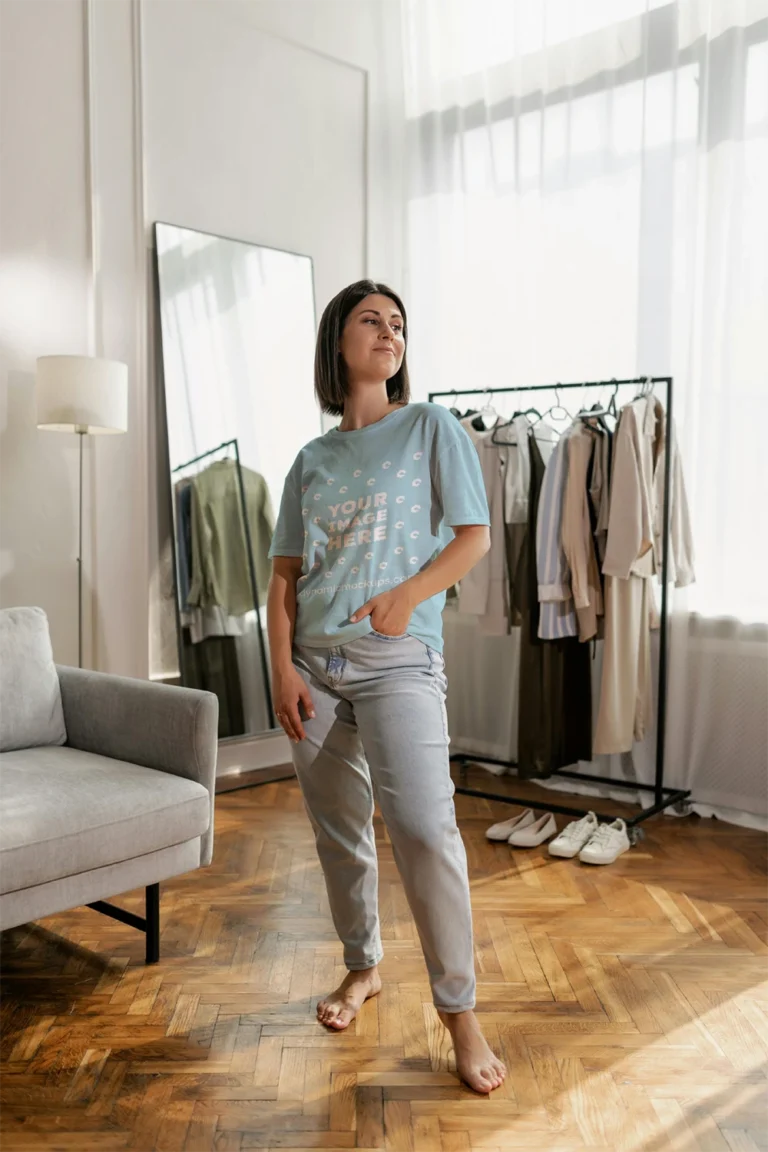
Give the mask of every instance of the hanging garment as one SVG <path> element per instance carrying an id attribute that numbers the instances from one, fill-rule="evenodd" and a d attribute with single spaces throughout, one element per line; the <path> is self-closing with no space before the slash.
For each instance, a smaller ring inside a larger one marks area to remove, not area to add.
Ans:
<path id="1" fill-rule="evenodd" d="M 520 626 L 523 621 L 521 599 L 515 590 L 526 585 L 526 576 L 520 565 L 526 563 L 525 543 L 528 533 L 530 486 L 530 451 L 528 437 L 531 422 L 523 415 L 518 415 L 509 424 L 501 427 L 493 434 L 498 444 L 502 444 L 503 496 L 508 619 L 510 626 Z"/>
<path id="2" fill-rule="evenodd" d="M 222 609 L 215 606 L 204 610 L 199 608 L 189 609 L 181 615 L 181 623 L 193 644 L 200 644 L 212 638 L 232 638 L 234 642 L 242 701 L 244 732 L 260 732 L 270 727 L 263 664 L 261 657 L 263 644 L 265 656 L 269 659 L 268 637 L 266 623 L 266 608 L 262 608 L 258 617 L 254 611 L 238 616 L 227 616 Z"/>
<path id="3" fill-rule="evenodd" d="M 595 754 L 624 752 L 645 738 L 653 719 L 650 631 L 655 621 L 650 578 L 631 574 L 626 580 L 608 575 L 605 582 L 605 605 L 606 609 L 604 651 L 599 710 L 593 750 Z"/>
<path id="4" fill-rule="evenodd" d="M 560 769 L 591 758 L 591 678 L 589 645 L 581 644 L 575 636 L 549 641 L 540 640 L 539 613 L 543 607 L 538 600 L 538 574 L 536 540 L 540 496 L 545 475 L 545 464 L 537 439 L 529 434 L 531 479 L 528 530 L 522 546 L 514 584 L 509 597 L 521 615 L 521 633 L 519 695 L 518 770 L 521 778 L 547 778 Z"/>
<path id="5" fill-rule="evenodd" d="M 174 487 L 177 569 L 179 608 L 185 611 L 191 581 L 192 563 L 192 506 L 193 490 L 189 478 L 178 481 Z"/>
<path id="6" fill-rule="evenodd" d="M 611 471 L 611 505 L 603 571 L 605 575 L 605 637 L 600 698 L 593 750 L 596 755 L 630 751 L 635 740 L 643 740 L 651 714 L 650 636 L 652 592 L 648 581 L 654 570 L 652 492 L 655 454 L 661 450 L 655 421 L 649 422 L 645 398 L 622 409 L 616 431 Z"/>
<path id="7" fill-rule="evenodd" d="M 578 635 L 578 627 L 570 583 L 570 573 L 562 545 L 562 508 L 567 472 L 567 442 L 573 428 L 565 431 L 555 448 L 546 467 L 541 490 L 535 534 L 536 560 L 538 576 L 539 626 L 538 634 L 541 639 L 554 640 Z"/>
<path id="8" fill-rule="evenodd" d="M 191 478 L 185 478 L 175 485 L 176 509 L 176 535 L 178 590 L 181 626 L 188 629 L 192 643 L 199 643 L 206 638 L 218 636 L 240 636 L 255 629 L 255 614 L 253 610 L 245 615 L 228 615 L 219 605 L 211 604 L 204 608 L 192 606 L 187 602 L 192 581 L 193 561 L 192 535 L 193 503 L 196 499 L 196 491 Z"/>
<path id="9" fill-rule="evenodd" d="M 207 638 L 219 636 L 228 636 L 239 637 L 257 631 L 258 626 L 254 609 L 242 615 L 229 615 L 219 606 L 213 605 L 205 608 L 189 607 L 181 615 L 181 624 L 189 629 L 192 642 L 198 643 Z"/>
<path id="10" fill-rule="evenodd" d="M 490 511 L 491 529 L 491 549 L 461 582 L 459 593 L 459 611 L 480 617 L 480 627 L 485 634 L 507 634 L 511 626 L 520 624 L 519 613 L 509 601 L 510 578 L 513 584 L 523 540 L 527 534 L 530 481 L 529 438 L 531 423 L 525 415 L 519 415 L 506 423 L 500 417 L 491 429 L 478 430 L 471 416 L 461 421 L 478 451 Z M 543 459 L 548 460 L 554 446 L 555 433 L 549 425 L 538 424 L 535 433 Z"/>
<path id="11" fill-rule="evenodd" d="M 254 630 L 236 637 L 234 639 L 243 705 L 243 719 L 245 731 L 249 733 L 267 731 L 275 722 L 270 717 L 268 703 L 269 683 L 269 654 L 267 629 L 264 621 L 261 632 Z M 262 643 L 265 647 L 265 662 L 262 658 Z"/>
<path id="12" fill-rule="evenodd" d="M 474 444 L 478 454 L 489 509 L 491 542 L 490 550 L 461 581 L 459 591 L 459 612 L 479 616 L 481 629 L 487 634 L 504 635 L 510 631 L 504 512 L 504 475 L 503 454 L 509 449 L 496 447 L 492 442 L 493 429 L 480 431 L 474 427 L 473 418 L 469 417 L 460 422 Z"/>
<path id="13" fill-rule="evenodd" d="M 501 451 L 501 465 L 503 476 L 503 503 L 505 524 L 527 524 L 530 481 L 530 459 L 528 443 L 528 432 L 531 424 L 525 415 L 517 415 L 509 423 L 498 426 L 492 435 L 492 439 Z"/>
<path id="14" fill-rule="evenodd" d="M 498 442 L 510 444 L 504 471 L 504 511 L 508 589 L 507 599 L 510 625 L 519 627 L 522 622 L 521 598 L 516 590 L 527 589 L 527 566 L 530 556 L 525 545 L 529 534 L 529 507 L 531 476 L 529 434 L 534 435 L 544 464 L 548 463 L 556 443 L 556 434 L 550 426 L 542 423 L 533 424 L 522 414 L 494 434 Z"/>
<path id="15" fill-rule="evenodd" d="M 542 423 L 532 424 L 525 414 L 517 414 L 510 422 L 497 424 L 491 434 L 491 443 L 500 449 L 503 478 L 503 503 L 505 524 L 522 524 L 527 526 L 530 485 L 530 465 L 529 434 L 533 429 L 544 463 L 549 460 L 556 441 L 556 434 L 550 425 Z"/>
<path id="16" fill-rule="evenodd" d="M 179 607 L 182 627 L 189 629 L 190 638 L 193 643 L 200 643 L 203 639 L 216 636 L 242 636 L 256 629 L 254 610 L 244 615 L 228 615 L 219 605 L 211 604 L 204 608 L 190 606 L 188 602 L 189 591 L 192 583 L 193 559 L 192 537 L 193 503 L 196 499 L 196 490 L 192 483 L 192 478 L 188 477 L 181 480 L 174 486 L 177 569 Z"/>
<path id="17" fill-rule="evenodd" d="M 653 397 L 655 416 L 664 442 L 671 444 L 671 460 L 670 545 L 668 561 L 668 579 L 678 588 L 686 587 L 695 582 L 694 553 L 689 507 L 674 424 L 669 437 L 665 411 L 660 401 Z M 664 454 L 660 453 L 655 463 L 654 480 L 654 499 L 655 503 L 654 530 L 656 570 L 660 574 L 663 561 L 663 542 L 664 472 Z"/>
<path id="18" fill-rule="evenodd" d="M 215 462 L 193 479 L 194 496 L 192 506 L 192 577 L 188 600 L 189 605 L 204 608 L 219 606 L 230 616 L 240 616 L 255 608 L 243 520 L 236 462 L 228 459 Z M 241 466 L 259 604 L 265 603 L 271 571 L 268 554 L 273 528 L 272 508 L 266 482 L 258 473 Z"/>
<path id="19" fill-rule="evenodd" d="M 613 435 L 604 428 L 596 428 L 598 436 L 594 449 L 589 484 L 589 494 L 596 550 L 600 568 L 604 559 L 607 537 L 610 503 L 610 466 Z"/>
<path id="20" fill-rule="evenodd" d="M 644 739 L 653 715 L 649 631 L 660 624 L 650 578 L 660 570 L 659 541 L 660 532 L 659 493 L 663 496 L 664 455 L 667 431 L 664 413 L 655 396 L 640 398 L 623 409 L 615 437 L 608 536 L 603 570 L 606 577 L 605 647 L 600 704 L 594 744 L 595 754 L 630 751 L 634 742 Z M 673 441 L 672 476 L 674 481 L 670 505 L 670 579 L 674 573 L 679 586 L 694 580 L 689 517 L 681 469 Z"/>
<path id="21" fill-rule="evenodd" d="M 570 572 L 570 584 L 577 617 L 579 638 L 583 643 L 598 635 L 598 621 L 603 615 L 603 597 L 590 517 L 587 479 L 593 455 L 599 443 L 597 433 L 586 425 L 576 423 L 569 436 L 565 448 L 568 463 L 562 511 L 561 545 L 566 564 Z"/>
<path id="22" fill-rule="evenodd" d="M 530 486 L 530 464 L 529 433 L 535 436 L 542 458 L 546 465 L 552 454 L 557 438 L 554 429 L 542 422 L 532 425 L 528 417 L 522 414 L 513 418 L 509 423 L 496 428 L 492 434 L 492 440 L 502 451 L 504 524 L 524 524 L 527 529 Z"/>
<path id="23" fill-rule="evenodd" d="M 212 692 L 218 697 L 219 703 L 218 735 L 220 739 L 245 734 L 245 728 L 241 681 L 234 637 L 208 638 L 199 643 L 193 643 L 186 628 L 182 632 L 182 680 L 185 686 Z"/>

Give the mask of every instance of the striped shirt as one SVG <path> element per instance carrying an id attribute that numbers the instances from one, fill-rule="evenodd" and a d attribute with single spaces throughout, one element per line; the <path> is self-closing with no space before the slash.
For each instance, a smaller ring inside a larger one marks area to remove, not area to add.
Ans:
<path id="1" fill-rule="evenodd" d="M 567 429 L 563 434 L 546 467 L 539 500 L 536 534 L 536 547 L 538 590 L 540 606 L 538 635 L 540 639 L 560 639 L 579 635 L 574 602 L 572 597 L 569 567 L 561 542 L 563 500 L 567 475 L 567 440 L 571 430 Z"/>

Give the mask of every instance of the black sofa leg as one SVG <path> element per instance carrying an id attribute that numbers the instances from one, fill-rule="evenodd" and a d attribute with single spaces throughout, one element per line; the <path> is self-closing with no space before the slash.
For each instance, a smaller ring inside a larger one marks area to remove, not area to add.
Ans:
<path id="1" fill-rule="evenodd" d="M 153 964 L 159 962 L 160 920 L 159 910 L 160 906 L 160 888 L 159 883 L 146 885 L 146 964 Z"/>
<path id="2" fill-rule="evenodd" d="M 88 904 L 88 907 L 146 933 L 146 947 L 145 960 L 146 964 L 158 963 L 159 957 L 160 920 L 159 912 L 160 894 L 160 887 L 159 883 L 147 885 L 145 890 L 146 896 L 145 902 L 146 914 L 144 918 L 137 916 L 133 913 L 105 901 L 98 901 Z"/>

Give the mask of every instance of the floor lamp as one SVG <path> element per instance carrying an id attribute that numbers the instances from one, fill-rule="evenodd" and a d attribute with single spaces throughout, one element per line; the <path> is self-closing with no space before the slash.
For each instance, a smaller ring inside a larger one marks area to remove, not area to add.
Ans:
<path id="1" fill-rule="evenodd" d="M 79 436 L 79 495 L 78 578 L 78 666 L 82 668 L 82 549 L 83 527 L 83 437 L 92 434 L 119 434 L 127 431 L 127 365 L 112 360 L 70 355 L 38 357 L 37 364 L 37 426 L 42 430 L 75 433 Z"/>

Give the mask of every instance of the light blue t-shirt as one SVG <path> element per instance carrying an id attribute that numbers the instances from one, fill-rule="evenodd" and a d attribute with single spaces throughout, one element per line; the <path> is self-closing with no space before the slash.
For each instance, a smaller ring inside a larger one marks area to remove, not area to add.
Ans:
<path id="1" fill-rule="evenodd" d="M 451 526 L 490 524 L 488 506 L 477 452 L 465 430 L 447 409 L 432 403 L 413 403 L 392 412 L 374 424 L 344 433 L 335 429 L 309 443 L 299 453 L 287 477 L 269 556 L 303 557 L 302 573 L 297 586 L 296 642 L 311 647 L 337 647 L 369 633 L 373 627 L 369 616 L 352 625 L 348 618 L 373 597 L 392 589 L 427 566 L 452 538 Z M 407 633 L 442 652 L 442 610 L 446 599 L 444 591 L 416 606 Z"/>

